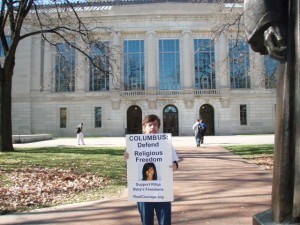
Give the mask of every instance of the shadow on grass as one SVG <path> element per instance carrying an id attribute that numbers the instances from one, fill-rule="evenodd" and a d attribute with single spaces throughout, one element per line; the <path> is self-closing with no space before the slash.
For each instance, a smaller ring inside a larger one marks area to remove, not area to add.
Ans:
<path id="1" fill-rule="evenodd" d="M 97 148 L 95 147 L 83 147 L 77 148 L 79 147 L 62 146 L 59 146 L 55 147 L 49 147 L 29 148 L 19 148 L 13 152 L 17 153 L 21 153 L 48 154 L 55 154 L 53 153 L 62 154 L 74 154 L 87 155 L 91 154 L 93 155 L 97 154 L 114 155 L 123 155 L 125 149 L 121 148 L 111 147 L 112 148 L 106 147 Z"/>

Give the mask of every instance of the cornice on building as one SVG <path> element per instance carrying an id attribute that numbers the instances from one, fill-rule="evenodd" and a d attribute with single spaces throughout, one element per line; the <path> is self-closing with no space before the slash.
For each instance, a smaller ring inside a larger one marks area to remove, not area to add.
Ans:
<path id="1" fill-rule="evenodd" d="M 82 7 L 90 7 L 109 6 L 126 5 L 139 4 L 143 4 L 164 3 L 196 3 L 194 4 L 203 3 L 210 3 L 231 4 L 235 4 L 235 3 L 239 4 L 243 4 L 243 0 L 94 0 L 96 1 L 91 1 L 81 2 L 79 1 L 75 3 L 72 3 L 73 7 L 79 6 Z M 63 2 L 62 4 L 56 4 L 55 7 L 62 6 L 60 7 L 64 7 L 66 6 Z M 49 4 L 47 5 L 43 5 L 43 7 L 50 7 L 50 8 L 54 6 L 53 4 Z"/>
<path id="2" fill-rule="evenodd" d="M 223 4 L 230 3 L 243 3 L 243 0 L 98 0 L 95 1 L 88 1 L 90 2 L 104 4 L 124 5 L 125 4 L 140 4 L 159 3 L 172 2 L 179 3 L 225 3 Z"/>

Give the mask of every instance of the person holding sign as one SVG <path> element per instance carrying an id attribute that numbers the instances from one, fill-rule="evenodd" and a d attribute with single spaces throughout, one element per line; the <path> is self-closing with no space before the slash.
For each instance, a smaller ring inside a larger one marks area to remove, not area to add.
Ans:
<path id="1" fill-rule="evenodd" d="M 129 141 L 134 142 L 134 138 L 139 141 L 136 146 L 136 150 L 133 150 L 134 147 L 127 146 L 128 148 L 124 153 L 124 157 L 127 161 L 127 168 L 128 172 L 133 163 L 143 161 L 145 162 L 142 167 L 143 176 L 142 181 L 135 181 L 133 188 L 128 188 L 137 193 L 142 193 L 140 194 L 133 195 L 133 198 L 136 198 L 138 210 L 141 217 L 142 225 L 154 225 L 154 211 L 155 211 L 159 225 L 171 225 L 171 202 L 173 197 L 166 200 L 166 198 L 162 200 L 157 197 L 159 196 L 152 196 L 150 192 L 155 189 L 158 192 L 163 191 L 164 183 L 167 180 L 172 180 L 167 183 L 172 186 L 173 178 L 164 177 L 164 181 L 159 180 L 157 172 L 157 165 L 153 164 L 156 159 L 160 163 L 164 163 L 159 165 L 160 169 L 163 167 L 171 169 L 170 174 L 174 171 L 178 169 L 178 164 L 177 162 L 179 159 L 173 147 L 169 144 L 169 148 L 163 148 L 158 145 L 163 143 L 163 141 L 167 140 L 170 134 L 164 134 L 158 135 L 160 127 L 160 118 L 157 116 L 153 114 L 146 116 L 142 122 L 142 128 L 143 134 L 149 135 L 154 134 L 161 137 L 161 142 L 155 142 L 153 143 L 148 140 L 146 142 L 142 142 L 139 138 L 143 138 L 138 136 L 133 136 L 129 137 Z M 166 165 L 163 154 L 166 150 L 166 155 L 170 154 L 170 164 Z M 135 178 L 132 173 L 128 173 L 128 179 Z M 149 200 L 144 200 L 144 196 L 149 197 Z M 152 150 L 151 154 L 149 151 L 150 147 Z M 141 202 L 139 198 L 139 197 L 143 198 Z"/>

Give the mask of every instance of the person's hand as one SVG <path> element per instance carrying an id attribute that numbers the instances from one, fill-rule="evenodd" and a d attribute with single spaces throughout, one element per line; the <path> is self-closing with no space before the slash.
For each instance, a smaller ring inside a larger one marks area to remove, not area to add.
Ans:
<path id="1" fill-rule="evenodd" d="M 124 159 L 127 160 L 129 159 L 129 154 L 125 149 L 124 154 Z"/>
<path id="2" fill-rule="evenodd" d="M 175 162 L 173 162 L 173 172 L 177 170 L 178 168 L 178 164 Z"/>
<path id="3" fill-rule="evenodd" d="M 264 44 L 270 56 L 275 59 L 280 61 L 281 63 L 285 63 L 287 59 L 287 50 L 286 41 L 283 36 L 283 33 L 279 26 L 275 25 L 272 25 L 274 26 L 270 26 L 267 30 L 264 31 Z"/>

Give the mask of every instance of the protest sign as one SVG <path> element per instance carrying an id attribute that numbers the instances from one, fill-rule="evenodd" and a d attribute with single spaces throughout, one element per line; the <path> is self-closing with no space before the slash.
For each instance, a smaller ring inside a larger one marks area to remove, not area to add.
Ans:
<path id="1" fill-rule="evenodd" d="M 142 134 L 140 135 L 126 135 L 126 150 L 129 154 L 129 158 L 127 161 L 128 196 L 129 201 L 142 202 L 168 202 L 174 200 L 173 193 L 173 178 L 172 145 L 171 134 Z"/>

